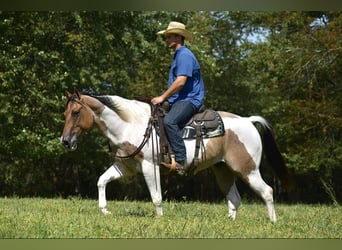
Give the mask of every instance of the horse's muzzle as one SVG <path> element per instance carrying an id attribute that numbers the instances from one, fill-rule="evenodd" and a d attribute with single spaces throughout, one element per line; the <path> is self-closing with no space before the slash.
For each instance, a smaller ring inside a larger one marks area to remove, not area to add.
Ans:
<path id="1" fill-rule="evenodd" d="M 61 137 L 60 141 L 63 146 L 68 150 L 76 150 L 77 148 L 77 139 L 75 135 L 71 136 L 61 136 Z"/>

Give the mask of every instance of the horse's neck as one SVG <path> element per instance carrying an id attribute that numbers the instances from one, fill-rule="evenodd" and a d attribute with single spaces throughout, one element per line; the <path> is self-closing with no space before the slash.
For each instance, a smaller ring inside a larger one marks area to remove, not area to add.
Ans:
<path id="1" fill-rule="evenodd" d="M 105 107 L 100 101 L 95 98 L 85 95 L 83 95 L 82 98 L 83 100 L 88 106 L 95 114 L 101 114 L 103 111 Z"/>
<path id="2" fill-rule="evenodd" d="M 113 144 L 117 145 L 126 141 L 133 143 L 137 140 L 140 141 L 144 134 L 148 121 L 150 115 L 150 111 L 148 105 L 136 101 L 125 99 L 121 97 L 117 96 L 107 96 L 109 97 L 112 105 L 103 105 L 103 109 L 101 113 L 97 114 L 97 119 L 94 120 L 98 126 L 107 138 L 108 137 Z"/>
<path id="3" fill-rule="evenodd" d="M 113 106 L 109 108 L 111 108 L 115 111 L 118 116 L 119 114 L 120 119 L 121 119 L 127 122 L 131 122 L 135 117 L 134 116 L 133 108 L 131 106 L 132 104 L 130 100 L 117 96 L 110 96 Z"/>

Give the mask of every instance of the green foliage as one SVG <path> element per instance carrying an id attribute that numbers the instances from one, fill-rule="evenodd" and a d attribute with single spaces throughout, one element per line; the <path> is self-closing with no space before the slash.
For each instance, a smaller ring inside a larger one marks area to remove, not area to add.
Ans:
<path id="1" fill-rule="evenodd" d="M 283 13 L 268 14 L 262 13 L 256 16 L 254 20 L 268 31 L 269 37 L 266 42 L 254 46 L 249 56 L 248 71 L 256 75 L 255 83 L 259 89 L 258 94 L 262 96 L 263 110 L 264 115 L 273 121 L 278 140 L 288 165 L 294 168 L 297 174 L 300 182 L 305 182 L 305 176 L 310 173 L 313 179 L 322 179 L 331 183 L 333 173 L 341 174 L 341 142 L 339 138 L 342 130 L 341 95 L 341 67 L 342 46 L 340 42 L 342 37 L 338 27 L 342 19 L 341 13 L 295 12 L 281 12 Z M 322 185 L 316 182 L 310 188 L 315 189 L 314 185 Z M 338 182 L 332 184 L 337 189 Z"/>
<path id="2" fill-rule="evenodd" d="M 78 151 L 66 153 L 58 141 L 63 127 L 63 113 L 66 99 L 64 93 L 75 88 L 107 94 L 115 94 L 130 98 L 137 96 L 151 97 L 157 95 L 166 88 L 168 69 L 173 53 L 165 46 L 164 37 L 155 35 L 157 31 L 164 29 L 172 19 L 186 23 L 188 29 L 194 31 L 194 41 L 186 44 L 193 50 L 200 62 L 206 88 L 205 105 L 212 108 L 229 111 L 243 115 L 260 114 L 270 120 L 275 130 L 275 134 L 286 163 L 295 170 L 297 180 L 304 185 L 297 188 L 297 200 L 311 202 L 337 202 L 341 200 L 342 145 L 340 140 L 342 128 L 341 61 L 342 55 L 340 26 L 342 18 L 341 12 L 205 12 L 183 11 L 179 12 L 153 11 L 51 11 L 47 12 L 0 12 L 0 128 L 0 194 L 39 195 L 46 196 L 78 194 L 95 198 L 97 193 L 95 184 L 99 175 L 111 164 L 112 159 L 107 146 L 107 141 L 94 130 L 85 135 Z M 216 191 L 212 175 L 209 171 L 200 174 L 196 180 L 201 192 L 191 191 L 194 180 L 183 181 L 172 177 L 164 178 L 165 198 L 182 197 L 204 199 L 221 199 L 221 195 L 207 194 L 204 190 Z M 138 177 L 113 184 L 117 197 L 123 197 L 147 199 L 146 187 L 141 178 Z M 182 184 L 168 186 L 169 182 Z M 308 195 L 306 190 L 316 190 Z"/>

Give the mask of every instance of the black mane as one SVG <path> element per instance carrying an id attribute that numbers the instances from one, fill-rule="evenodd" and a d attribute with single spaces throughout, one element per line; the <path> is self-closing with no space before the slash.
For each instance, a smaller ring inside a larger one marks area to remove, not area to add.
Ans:
<path id="1" fill-rule="evenodd" d="M 110 108 L 111 109 L 115 109 L 115 108 L 114 104 L 112 100 L 108 95 L 96 94 L 93 92 L 88 92 L 86 91 L 81 93 L 84 95 L 87 95 L 94 98 L 98 100 L 103 104 Z"/>

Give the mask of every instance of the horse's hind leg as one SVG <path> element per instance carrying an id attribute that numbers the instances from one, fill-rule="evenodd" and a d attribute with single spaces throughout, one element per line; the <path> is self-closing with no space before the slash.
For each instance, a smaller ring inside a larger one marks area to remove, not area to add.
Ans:
<path id="1" fill-rule="evenodd" d="M 229 217 L 233 220 L 235 220 L 237 215 L 238 208 L 240 204 L 241 198 L 239 193 L 235 184 L 235 179 L 227 195 L 228 206 L 229 210 Z"/>
<path id="2" fill-rule="evenodd" d="M 124 167 L 121 167 L 115 163 L 104 172 L 99 178 L 97 184 L 98 188 L 99 206 L 100 210 L 101 208 L 102 213 L 106 215 L 111 213 L 107 210 L 106 190 L 106 186 L 110 181 L 123 177 L 127 173 Z"/>
<path id="3" fill-rule="evenodd" d="M 265 183 L 261 176 L 259 171 L 257 170 L 253 170 L 247 177 L 248 183 L 253 190 L 263 199 L 267 207 L 269 216 L 272 222 L 276 222 L 276 215 L 274 205 L 273 194 L 273 190 L 270 186 Z"/>
<path id="4" fill-rule="evenodd" d="M 224 162 L 220 162 L 220 163 L 215 164 L 212 168 L 214 174 L 215 174 L 217 182 L 220 188 L 224 195 L 226 195 L 227 200 L 228 204 L 229 216 L 232 220 L 235 220 L 237 215 L 238 208 L 240 204 L 241 198 L 235 184 L 235 175 L 228 167 Z"/>

